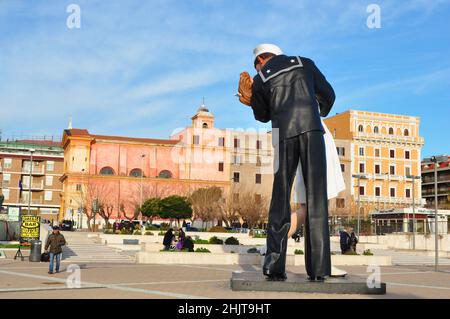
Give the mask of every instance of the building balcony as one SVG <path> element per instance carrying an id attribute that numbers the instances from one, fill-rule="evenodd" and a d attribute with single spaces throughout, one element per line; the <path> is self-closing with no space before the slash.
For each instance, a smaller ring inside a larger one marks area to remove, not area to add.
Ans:
<path id="1" fill-rule="evenodd" d="M 434 193 L 422 193 L 422 197 L 427 198 L 431 198 L 429 197 L 433 198 L 435 197 Z M 438 193 L 437 197 L 445 197 L 450 196 L 450 195 L 447 191 L 447 193 Z"/>
<path id="2" fill-rule="evenodd" d="M 437 180 L 439 185 L 440 182 L 441 183 L 450 183 L 450 176 L 438 176 Z M 433 178 L 429 178 L 427 177 L 422 179 L 422 185 L 427 184 L 434 184 L 434 176 Z"/>
<path id="3" fill-rule="evenodd" d="M 30 204 L 44 204 L 44 202 L 42 198 L 36 199 L 34 198 L 32 199 Z M 21 204 L 28 204 L 29 202 L 27 198 L 21 198 L 19 202 Z"/>
<path id="4" fill-rule="evenodd" d="M 378 134 L 370 133 L 356 132 L 354 136 L 357 138 L 361 139 L 374 140 L 386 142 L 401 143 L 411 143 L 424 145 L 424 137 L 402 136 L 392 135 Z"/>
<path id="5" fill-rule="evenodd" d="M 40 191 L 44 190 L 44 185 L 43 180 L 42 182 L 38 183 L 40 182 L 33 183 L 31 184 L 31 190 L 34 191 Z M 23 184 L 22 185 L 22 189 L 27 190 L 29 190 L 30 189 L 30 185 L 29 185 L 25 183 Z"/>
<path id="6" fill-rule="evenodd" d="M 376 204 L 380 203 L 380 204 L 384 203 L 391 204 L 410 204 L 414 203 L 412 198 L 398 197 L 372 196 L 364 195 L 360 195 L 360 201 L 363 202 L 367 203 Z M 357 194 L 354 201 L 357 202 L 358 200 Z M 418 200 L 416 197 L 416 202 L 417 204 Z"/>
<path id="7" fill-rule="evenodd" d="M 31 170 L 31 175 L 45 175 L 44 168 L 45 167 L 33 167 L 32 172 Z M 30 168 L 22 168 L 22 174 L 25 175 L 29 175 L 30 173 Z"/>

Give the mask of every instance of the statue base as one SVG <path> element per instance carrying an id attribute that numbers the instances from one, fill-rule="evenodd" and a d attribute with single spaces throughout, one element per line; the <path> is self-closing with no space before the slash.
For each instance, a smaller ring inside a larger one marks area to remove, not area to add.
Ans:
<path id="1" fill-rule="evenodd" d="M 310 282 L 305 275 L 301 275 L 292 273 L 287 273 L 287 281 L 267 281 L 265 276 L 260 272 L 248 272 L 236 271 L 232 273 L 231 284 L 232 291 L 257 291 L 280 292 L 318 293 L 335 294 L 375 294 L 377 295 L 386 294 L 386 284 L 382 283 L 374 287 L 369 287 L 364 278 L 354 278 L 347 276 L 343 278 L 328 278 L 323 282 Z"/>

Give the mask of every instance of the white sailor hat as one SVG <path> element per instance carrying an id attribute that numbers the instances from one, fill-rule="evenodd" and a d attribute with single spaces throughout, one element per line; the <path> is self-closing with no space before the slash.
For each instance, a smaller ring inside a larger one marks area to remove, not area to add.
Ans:
<path id="1" fill-rule="evenodd" d="M 283 54 L 282 50 L 277 46 L 273 44 L 261 44 L 257 46 L 256 47 L 253 51 L 254 57 L 255 60 L 256 58 L 256 57 L 264 53 L 271 53 L 276 55 L 280 55 Z"/>

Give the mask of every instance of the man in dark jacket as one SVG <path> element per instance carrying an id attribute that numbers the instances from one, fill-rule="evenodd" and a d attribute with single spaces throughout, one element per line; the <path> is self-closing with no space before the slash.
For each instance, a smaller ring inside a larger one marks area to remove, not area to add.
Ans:
<path id="1" fill-rule="evenodd" d="M 54 262 L 54 258 L 56 258 L 56 273 L 59 273 L 60 264 L 62 251 L 62 246 L 66 244 L 66 241 L 63 235 L 59 231 L 59 226 L 53 226 L 53 233 L 48 236 L 45 247 L 45 251 L 49 253 L 50 259 L 49 270 L 48 274 L 53 274 Z"/>
<path id="2" fill-rule="evenodd" d="M 287 243 L 291 211 L 290 204 L 291 190 L 299 161 L 301 162 L 307 195 L 307 214 L 305 222 L 305 263 L 307 273 L 311 281 L 322 281 L 331 274 L 331 263 L 329 229 L 328 225 L 327 172 L 324 138 L 324 129 L 319 116 L 327 116 L 335 100 L 335 94 L 331 86 L 311 59 L 295 56 L 286 56 L 276 45 L 264 44 L 254 48 L 254 65 L 258 73 L 253 80 L 251 105 L 256 120 L 263 122 L 272 121 L 272 135 L 275 159 L 275 167 L 272 196 L 269 212 L 269 221 L 267 241 L 267 251 L 262 272 L 271 280 L 286 280 L 285 268 Z"/>
<path id="3" fill-rule="evenodd" d="M 164 250 L 169 250 L 172 244 L 172 242 L 174 238 L 173 230 L 171 227 L 165 234 L 163 240 Z"/>
<path id="4" fill-rule="evenodd" d="M 343 229 L 345 230 L 340 231 L 340 243 L 341 253 L 344 254 L 350 249 L 350 236 L 347 229 Z"/>

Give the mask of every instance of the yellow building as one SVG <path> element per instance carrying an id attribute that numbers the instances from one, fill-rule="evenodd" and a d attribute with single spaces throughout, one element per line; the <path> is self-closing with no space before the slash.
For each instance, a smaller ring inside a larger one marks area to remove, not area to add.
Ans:
<path id="1" fill-rule="evenodd" d="M 330 215 L 348 215 L 357 216 L 359 205 L 361 216 L 367 217 L 369 212 L 374 209 L 387 209 L 412 206 L 413 198 L 413 184 L 411 176 L 420 176 L 421 150 L 425 140 L 419 135 L 419 125 L 420 121 L 418 117 L 353 110 L 349 110 L 326 119 L 325 122 L 335 139 L 347 188 L 335 199 L 330 204 Z M 417 179 L 414 186 L 414 199 L 416 204 L 421 203 L 421 180 Z"/>

